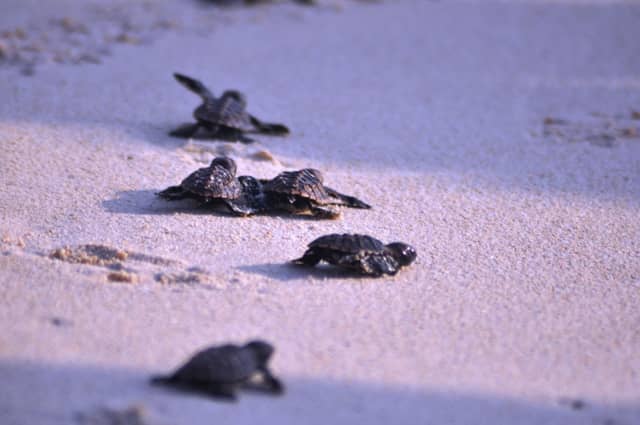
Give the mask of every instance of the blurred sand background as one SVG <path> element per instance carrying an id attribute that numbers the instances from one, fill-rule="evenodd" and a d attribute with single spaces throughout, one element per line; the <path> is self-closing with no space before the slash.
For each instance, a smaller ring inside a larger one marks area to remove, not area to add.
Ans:
<path id="1" fill-rule="evenodd" d="M 640 424 L 640 118 L 632 112 L 640 109 L 640 2 L 631 1 L 326 1 L 313 8 L 287 3 L 249 8 L 219 8 L 195 1 L 1 1 L 0 21 L 0 419 L 1 424 L 117 423 L 102 410 L 140 409 L 127 423 L 164 424 L 585 424 Z M 238 160 L 239 173 L 270 177 L 285 169 L 313 167 L 323 170 L 328 185 L 372 203 L 371 211 L 346 210 L 337 222 L 265 215 L 244 219 L 207 211 L 189 202 L 166 203 L 154 195 L 223 152 Z M 242 393 L 238 404 L 222 403 L 147 386 L 148 376 L 170 370 L 204 345 L 266 338 L 278 347 L 272 366 L 289 387 L 282 399 Z M 247 93 L 250 111 L 264 120 L 286 123 L 293 131 L 287 139 L 263 137 L 254 145 L 177 140 L 166 132 L 188 120 L 199 100 L 172 80 L 174 70 L 200 79 L 218 93 L 232 87 Z M 305 272 L 285 264 L 302 253 L 308 241 L 331 232 L 359 232 L 413 244 L 420 254 L 416 263 L 393 278 L 360 279 L 325 268 Z M 102 244 L 129 254 L 118 276 L 108 267 L 64 262 L 50 257 L 52 250 L 84 244 Z"/>

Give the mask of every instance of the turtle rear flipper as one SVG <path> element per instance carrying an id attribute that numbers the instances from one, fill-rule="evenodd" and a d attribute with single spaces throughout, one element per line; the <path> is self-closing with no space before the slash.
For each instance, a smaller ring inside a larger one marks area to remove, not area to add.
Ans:
<path id="1" fill-rule="evenodd" d="M 178 200 L 187 198 L 191 196 L 191 194 L 184 190 L 182 186 L 171 186 L 166 189 L 162 191 L 157 193 L 158 196 L 168 200 Z"/>
<path id="2" fill-rule="evenodd" d="M 353 208 L 366 209 L 371 209 L 371 206 L 355 197 L 343 194 L 331 188 L 325 186 L 324 188 L 328 195 L 341 201 L 343 205 Z"/>
<path id="3" fill-rule="evenodd" d="M 180 83 L 188 89 L 201 97 L 204 102 L 208 101 L 215 100 L 215 96 L 213 94 L 204 84 L 199 81 L 187 76 L 178 73 L 174 73 L 174 78 Z"/>
<path id="4" fill-rule="evenodd" d="M 267 135 L 282 136 L 288 135 L 290 132 L 289 128 L 282 124 L 274 123 L 268 123 L 260 121 L 255 116 L 249 115 L 250 120 L 252 124 L 256 129 L 259 132 Z"/>

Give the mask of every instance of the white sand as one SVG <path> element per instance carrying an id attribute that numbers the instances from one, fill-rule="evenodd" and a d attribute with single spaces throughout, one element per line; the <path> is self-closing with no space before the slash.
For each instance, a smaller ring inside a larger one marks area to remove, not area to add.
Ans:
<path id="1" fill-rule="evenodd" d="M 636 2 L 592 1 L 436 2 L 401 0 L 368 5 L 345 1 L 314 9 L 285 4 L 248 10 L 207 11 L 195 19 L 199 6 L 152 2 L 150 15 L 174 19 L 181 25 L 153 35 L 151 45 L 116 45 L 101 65 L 41 65 L 30 78 L 13 66 L 0 67 L 0 249 L 0 423 L 10 425 L 73 423 L 74 414 L 103 406 L 144 405 L 151 424 L 273 423 L 462 424 L 640 424 L 640 138 L 620 137 L 609 147 L 543 135 L 543 118 L 559 117 L 592 131 L 640 127 L 628 114 L 640 108 L 640 5 Z M 311 166 L 325 171 L 327 184 L 373 204 L 373 211 L 347 210 L 338 222 L 264 216 L 241 219 L 194 209 L 192 203 L 166 203 L 153 195 L 208 161 L 221 144 L 198 143 L 204 153 L 165 133 L 188 119 L 198 100 L 171 79 L 173 70 L 200 78 L 218 92 L 231 86 L 247 93 L 251 112 L 265 120 L 286 122 L 294 131 L 288 139 L 262 137 L 260 146 L 229 145 L 242 173 L 270 177 L 283 170 Z M 272 366 L 289 387 L 283 399 L 243 393 L 238 404 L 228 404 L 149 387 L 148 376 L 168 371 L 204 345 L 265 337 L 278 347 Z M 401 240 L 417 246 L 418 262 L 392 279 L 347 278 L 331 270 L 299 271 L 284 264 L 302 253 L 308 240 L 332 232 L 366 232 L 386 241 Z M 167 262 L 126 261 L 141 282 L 134 284 L 109 282 L 105 268 L 54 261 L 45 255 L 58 247 L 88 243 L 101 244 L 171 260 Z M 0 30 L 66 15 L 42 6 L 32 22 L 24 16 L 30 2 L 7 1 Z M 161 284 L 154 279 L 158 273 L 198 276 L 198 284 Z M 267 148 L 281 163 L 256 162 L 249 154 Z M 585 408 L 573 411 L 562 399 L 583 399 Z M 72 16 L 92 16 L 78 1 Z M 51 324 L 53 316 L 64 320 L 62 327 Z"/>

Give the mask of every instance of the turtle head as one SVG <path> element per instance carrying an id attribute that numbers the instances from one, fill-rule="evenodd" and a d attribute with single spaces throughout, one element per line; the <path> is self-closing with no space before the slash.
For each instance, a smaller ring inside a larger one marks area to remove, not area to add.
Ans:
<path id="1" fill-rule="evenodd" d="M 222 157 L 217 157 L 213 159 L 210 165 L 210 168 L 221 167 L 229 171 L 232 175 L 236 175 L 236 165 L 235 161 L 231 158 L 224 156 L 220 156 Z"/>
<path id="2" fill-rule="evenodd" d="M 246 99 L 244 95 L 239 91 L 235 90 L 228 90 L 223 92 L 222 97 L 225 98 L 230 98 L 236 101 L 245 106 L 246 106 Z"/>
<path id="3" fill-rule="evenodd" d="M 401 266 L 406 266 L 412 263 L 416 259 L 417 255 L 415 248 L 410 245 L 403 243 L 399 242 L 395 242 L 386 245 L 386 249 L 394 258 Z"/>
<path id="4" fill-rule="evenodd" d="M 274 347 L 270 344 L 264 341 L 260 340 L 252 340 L 244 346 L 251 351 L 252 351 L 258 363 L 265 366 L 269 359 L 272 355 L 274 351 Z"/>
<path id="5" fill-rule="evenodd" d="M 259 180 L 252 176 L 246 175 L 238 176 L 238 180 L 242 186 L 245 191 L 253 196 L 258 196 L 262 194 L 262 184 Z"/>

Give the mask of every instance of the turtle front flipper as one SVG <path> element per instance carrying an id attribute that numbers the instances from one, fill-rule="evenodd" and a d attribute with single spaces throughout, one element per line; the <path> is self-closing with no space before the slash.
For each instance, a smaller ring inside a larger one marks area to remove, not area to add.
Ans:
<path id="1" fill-rule="evenodd" d="M 251 115 L 249 115 L 250 120 L 252 124 L 256 129 L 257 132 L 268 135 L 281 136 L 285 136 L 289 134 L 290 130 L 285 125 L 276 123 L 266 123 L 259 120 L 255 117 Z"/>
<path id="2" fill-rule="evenodd" d="M 204 102 L 208 101 L 215 100 L 215 96 L 213 94 L 204 84 L 199 81 L 187 76 L 178 73 L 174 73 L 174 78 L 185 87 L 196 94 L 201 97 Z"/>
<path id="3" fill-rule="evenodd" d="M 233 214 L 240 216 L 245 217 L 255 214 L 258 210 L 252 207 L 250 203 L 243 200 L 225 200 L 224 202 L 225 204 Z"/>
<path id="4" fill-rule="evenodd" d="M 340 201 L 340 204 L 352 208 L 367 209 L 371 209 L 371 206 L 355 197 L 343 194 L 331 188 L 325 186 L 324 188 L 327 193 L 330 197 L 335 198 Z"/>
<path id="5" fill-rule="evenodd" d="M 267 392 L 272 394 L 277 395 L 283 394 L 285 390 L 284 386 L 280 380 L 275 377 L 267 367 L 263 367 L 258 369 L 262 373 L 263 382 L 262 389 Z"/>
<path id="6" fill-rule="evenodd" d="M 384 274 L 391 275 L 395 275 L 399 269 L 399 265 L 395 259 L 389 255 L 383 254 L 373 254 L 363 257 L 360 261 L 360 266 L 363 273 L 378 277 Z"/>
<path id="7" fill-rule="evenodd" d="M 170 201 L 184 199 L 192 196 L 180 186 L 172 186 L 162 191 L 157 193 L 158 196 L 165 199 Z"/>
<path id="8" fill-rule="evenodd" d="M 307 266 L 312 267 L 316 265 L 321 261 L 322 257 L 314 248 L 310 248 L 306 250 L 303 256 L 297 259 L 291 260 L 291 263 L 295 265 Z"/>
<path id="9" fill-rule="evenodd" d="M 194 137 L 196 133 L 197 133 L 201 126 L 199 123 L 191 123 L 187 124 L 184 124 L 173 130 L 168 133 L 170 136 L 180 138 L 190 138 Z"/>
<path id="10" fill-rule="evenodd" d="M 341 215 L 340 210 L 334 207 L 327 205 L 320 205 L 311 203 L 310 210 L 312 215 L 317 218 L 328 219 L 338 219 Z"/>
<path id="11" fill-rule="evenodd" d="M 279 395 L 284 393 L 285 392 L 285 388 L 281 381 L 270 374 L 267 379 L 266 384 L 268 387 L 268 391 L 273 394 L 275 395 Z"/>

